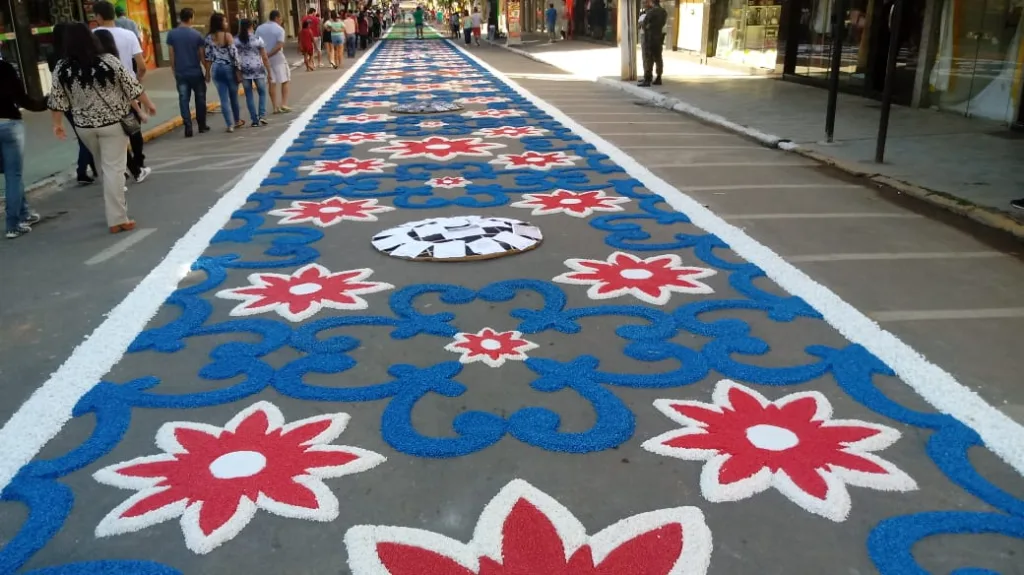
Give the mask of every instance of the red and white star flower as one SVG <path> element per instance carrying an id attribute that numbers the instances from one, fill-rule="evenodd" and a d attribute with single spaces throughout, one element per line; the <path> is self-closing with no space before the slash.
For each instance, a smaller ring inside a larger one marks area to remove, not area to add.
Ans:
<path id="1" fill-rule="evenodd" d="M 396 88 L 390 88 L 386 89 L 362 90 L 347 93 L 347 96 L 352 97 L 373 97 L 392 96 L 398 94 L 399 90 Z"/>
<path id="2" fill-rule="evenodd" d="M 350 157 L 339 160 L 316 160 L 313 165 L 301 166 L 299 170 L 308 171 L 311 176 L 333 175 L 338 176 L 348 176 L 367 173 L 378 174 L 384 172 L 384 168 L 392 167 L 396 165 L 377 158 L 367 159 L 361 159 Z"/>
<path id="3" fill-rule="evenodd" d="M 713 538 L 700 510 L 694 507 L 679 507 L 646 512 L 623 519 L 593 535 L 588 534 L 583 524 L 562 504 L 524 481 L 516 479 L 509 483 L 486 505 L 475 527 L 472 540 L 466 543 L 432 532 L 414 528 L 368 525 L 355 526 L 347 531 L 345 539 L 350 571 L 355 575 L 705 575 L 710 565 Z"/>
<path id="4" fill-rule="evenodd" d="M 435 120 L 426 120 L 418 123 L 418 127 L 426 129 L 434 129 L 443 127 L 449 125 L 443 121 Z"/>
<path id="5" fill-rule="evenodd" d="M 476 333 L 459 333 L 455 335 L 455 340 L 443 348 L 447 351 L 461 354 L 459 361 L 465 364 L 476 362 L 482 362 L 491 367 L 500 367 L 507 360 L 521 361 L 527 359 L 526 351 L 536 349 L 538 345 L 523 338 L 522 333 L 515 331 L 499 332 L 490 328 L 484 328 Z"/>
<path id="6" fill-rule="evenodd" d="M 666 305 L 673 293 L 712 294 L 714 289 L 698 280 L 717 274 L 715 269 L 683 266 L 679 255 L 669 254 L 643 258 L 622 252 L 614 252 L 605 260 L 581 259 L 571 259 L 564 261 L 565 265 L 574 271 L 564 273 L 554 278 L 554 282 L 577 285 L 590 285 L 586 295 L 592 299 L 598 300 L 630 295 L 652 305 Z"/>
<path id="7" fill-rule="evenodd" d="M 393 105 L 391 101 L 381 100 L 368 100 L 364 101 L 360 101 L 344 102 L 343 107 L 362 108 L 366 109 L 368 108 L 385 107 Z"/>
<path id="8" fill-rule="evenodd" d="M 365 471 L 386 461 L 381 455 L 361 448 L 331 444 L 345 429 L 350 416 L 343 413 L 319 415 L 287 424 L 277 406 L 264 401 L 255 404 L 235 416 L 223 427 L 191 422 L 169 422 L 161 426 L 156 435 L 157 446 L 165 453 L 141 457 L 107 467 L 96 472 L 93 477 L 100 483 L 138 492 L 110 512 L 96 527 L 95 536 L 104 537 L 133 532 L 179 517 L 186 546 L 195 553 L 204 554 L 237 536 L 260 509 L 278 516 L 324 522 L 336 519 L 339 514 L 339 501 L 323 480 Z"/>
<path id="9" fill-rule="evenodd" d="M 484 128 L 472 133 L 486 138 L 519 138 L 533 136 L 543 136 L 548 130 L 532 126 L 500 126 L 502 127 Z"/>
<path id="10" fill-rule="evenodd" d="M 533 193 L 523 194 L 523 200 L 510 204 L 511 207 L 532 209 L 531 215 L 540 215 L 563 214 L 580 218 L 588 217 L 595 212 L 611 212 L 624 211 L 620 204 L 629 202 L 629 198 L 621 197 L 606 196 L 604 192 L 599 190 L 593 191 L 575 192 L 563 189 L 559 189 L 549 193 Z"/>
<path id="11" fill-rule="evenodd" d="M 918 489 L 915 481 L 896 466 L 872 453 L 888 447 L 900 438 L 900 433 L 892 428 L 859 420 L 832 419 L 832 407 L 827 398 L 817 391 L 796 392 L 771 401 L 752 389 L 728 380 L 722 380 L 715 387 L 712 403 L 666 399 L 656 400 L 655 407 L 684 428 L 668 432 L 645 442 L 643 448 L 654 453 L 691 461 L 706 461 L 701 474 L 701 491 L 706 500 L 717 502 L 742 500 L 773 487 L 806 511 L 837 521 L 845 521 L 852 505 L 847 485 L 887 491 L 908 491 Z"/>
<path id="12" fill-rule="evenodd" d="M 269 211 L 267 215 L 280 216 L 279 224 L 288 224 L 311 223 L 319 227 L 327 227 L 345 221 L 357 221 L 368 222 L 377 221 L 375 214 L 395 210 L 390 206 L 378 205 L 378 199 L 361 199 L 349 200 L 338 197 L 332 197 L 319 201 L 293 201 L 290 207 Z"/>
<path id="13" fill-rule="evenodd" d="M 339 123 L 356 123 L 361 124 L 379 122 L 386 122 L 395 118 L 396 117 L 386 114 L 373 114 L 361 113 L 359 114 L 338 116 L 330 119 L 332 122 Z"/>
<path id="14" fill-rule="evenodd" d="M 444 188 L 448 189 L 463 188 L 472 183 L 471 181 L 459 176 L 445 176 L 441 177 L 433 178 L 425 183 L 425 185 L 435 188 Z"/>
<path id="15" fill-rule="evenodd" d="M 415 83 L 413 84 L 405 84 L 401 86 L 405 90 L 427 92 L 431 91 L 446 90 L 450 87 L 445 83 Z"/>
<path id="16" fill-rule="evenodd" d="M 490 161 L 491 164 L 501 165 L 506 169 L 530 169 L 543 171 L 556 167 L 574 167 L 574 162 L 583 158 L 561 152 L 542 152 L 528 151 L 521 154 L 506 154 L 500 155 L 495 159 Z"/>
<path id="17" fill-rule="evenodd" d="M 448 138 L 440 136 L 432 136 L 422 140 L 394 140 L 384 147 L 373 148 L 369 151 L 380 153 L 390 153 L 390 159 L 416 158 L 425 157 L 437 160 L 449 160 L 458 156 L 481 157 L 489 157 L 494 155 L 488 150 L 507 147 L 505 145 L 491 142 L 486 142 L 479 138 Z"/>
<path id="18" fill-rule="evenodd" d="M 355 131 L 357 132 L 331 134 L 317 139 L 318 143 L 326 145 L 349 144 L 356 145 L 364 143 L 385 142 L 394 136 L 385 132 L 367 132 Z"/>
<path id="19" fill-rule="evenodd" d="M 373 272 L 370 268 L 347 270 L 334 273 L 319 264 L 311 263 L 300 268 L 291 274 L 281 274 L 265 272 L 253 273 L 247 277 L 251 285 L 218 291 L 216 297 L 244 302 L 231 309 L 230 316 L 245 316 L 273 312 L 292 322 L 300 322 L 314 315 L 324 308 L 340 310 L 360 310 L 368 308 L 368 302 L 360 296 L 394 288 L 389 283 L 365 281 Z"/>
<path id="20" fill-rule="evenodd" d="M 513 109 L 486 109 L 482 110 L 473 110 L 462 113 L 461 115 L 468 118 L 496 118 L 517 117 L 523 115 L 524 111 Z"/>

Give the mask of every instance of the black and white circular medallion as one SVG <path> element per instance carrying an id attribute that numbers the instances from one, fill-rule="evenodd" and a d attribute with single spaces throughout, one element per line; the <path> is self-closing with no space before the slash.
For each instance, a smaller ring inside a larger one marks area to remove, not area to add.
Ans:
<path id="1" fill-rule="evenodd" d="M 390 256 L 405 259 L 431 261 L 464 261 L 497 258 L 534 249 L 541 243 L 543 236 L 539 229 L 528 222 L 507 218 L 470 215 L 466 216 L 432 218 L 408 223 L 380 232 L 371 239 L 375 248 Z"/>

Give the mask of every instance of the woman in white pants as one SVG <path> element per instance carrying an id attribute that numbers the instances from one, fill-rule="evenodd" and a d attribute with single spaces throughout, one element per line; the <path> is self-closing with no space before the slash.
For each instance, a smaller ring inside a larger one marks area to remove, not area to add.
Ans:
<path id="1" fill-rule="evenodd" d="M 126 126 L 121 121 L 131 116 L 132 102 L 138 99 L 151 116 L 157 111 L 134 76 L 122 66 L 118 58 L 108 54 L 102 54 L 97 39 L 84 23 L 73 23 L 66 26 L 64 41 L 67 57 L 60 60 L 54 70 L 48 105 L 52 112 L 54 134 L 61 140 L 65 140 L 64 113 L 70 111 L 79 137 L 94 156 L 102 176 L 106 217 L 110 234 L 134 229 L 136 223 L 128 217 L 125 195 L 125 177 L 129 139 Z"/>

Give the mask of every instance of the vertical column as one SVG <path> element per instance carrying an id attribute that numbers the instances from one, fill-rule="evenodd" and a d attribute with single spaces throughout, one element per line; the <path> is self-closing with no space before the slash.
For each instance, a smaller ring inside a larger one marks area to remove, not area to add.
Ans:
<path id="1" fill-rule="evenodd" d="M 634 13 L 636 0 L 619 0 L 618 8 L 618 23 L 620 34 L 621 79 L 627 81 L 635 81 L 637 77 L 637 23 Z"/>

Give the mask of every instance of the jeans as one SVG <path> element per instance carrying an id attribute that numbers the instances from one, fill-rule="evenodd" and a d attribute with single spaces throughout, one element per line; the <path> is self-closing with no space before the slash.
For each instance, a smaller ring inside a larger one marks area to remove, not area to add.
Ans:
<path id="1" fill-rule="evenodd" d="M 193 93 L 195 98 L 196 121 L 200 130 L 207 126 L 206 117 L 207 110 L 206 97 L 207 86 L 202 71 L 189 75 L 176 75 L 175 77 L 179 99 L 179 111 L 187 133 L 192 131 L 190 104 Z"/>
<path id="2" fill-rule="evenodd" d="M 233 127 L 240 115 L 237 91 L 238 91 L 238 83 L 235 73 L 236 69 L 231 65 L 219 62 L 214 62 L 212 70 L 212 76 L 218 92 L 221 105 L 221 110 L 228 128 Z"/>
<path id="3" fill-rule="evenodd" d="M 345 40 L 346 52 L 349 57 L 355 57 L 357 48 L 357 36 L 354 34 L 347 34 Z"/>
<path id="4" fill-rule="evenodd" d="M 6 231 L 15 231 L 23 220 L 27 219 L 29 215 L 29 208 L 25 197 L 23 183 L 23 159 L 25 140 L 25 131 L 23 122 L 19 120 L 0 121 L 0 154 L 2 158 L 5 181 L 6 223 Z"/>
<path id="5" fill-rule="evenodd" d="M 243 86 L 247 107 L 249 111 L 252 122 L 255 124 L 262 118 L 266 117 L 267 82 L 267 78 L 243 79 Z M 258 97 L 258 110 L 255 102 L 253 86 L 254 84 Z"/>
<path id="6" fill-rule="evenodd" d="M 141 171 L 145 164 L 145 156 L 143 152 L 144 142 L 144 138 L 141 130 L 129 136 L 129 146 L 126 158 L 126 165 L 129 172 L 137 179 L 140 175 Z M 134 116 L 141 121 L 138 114 L 132 111 Z"/>

